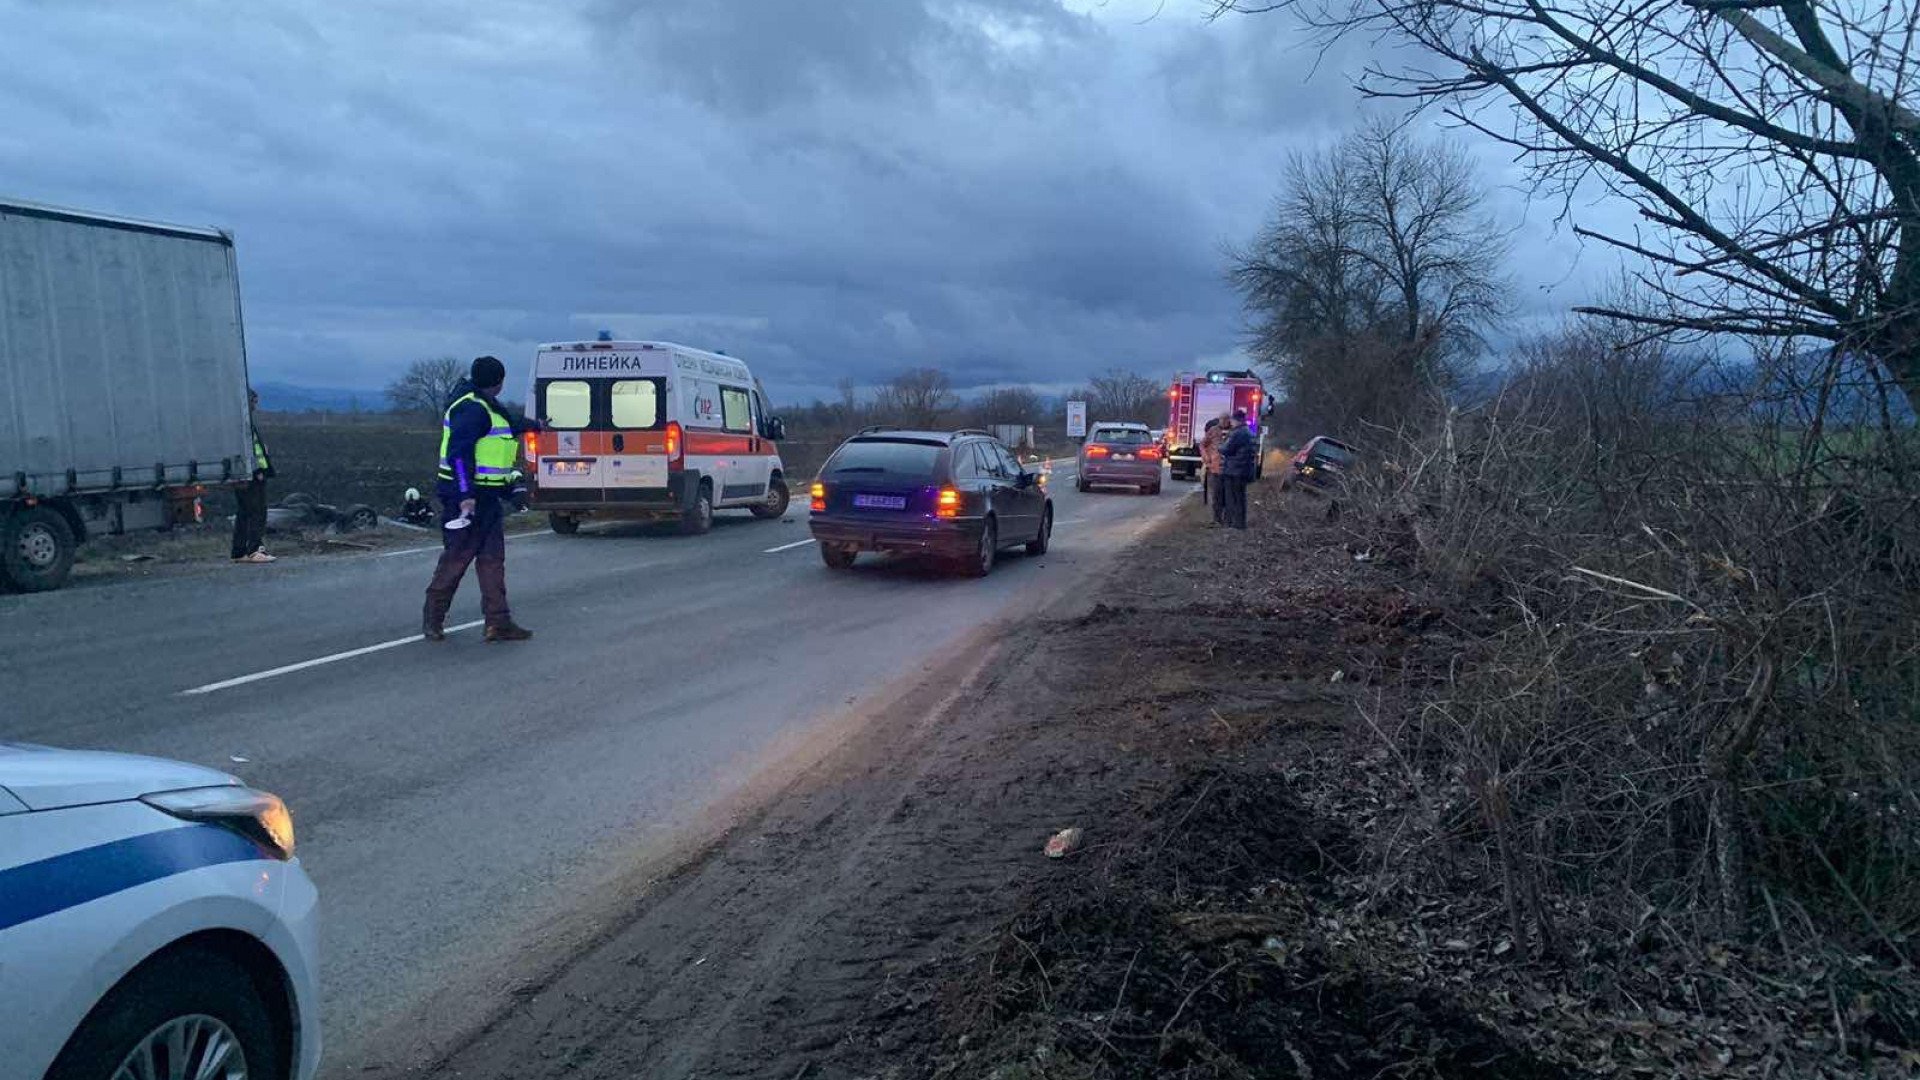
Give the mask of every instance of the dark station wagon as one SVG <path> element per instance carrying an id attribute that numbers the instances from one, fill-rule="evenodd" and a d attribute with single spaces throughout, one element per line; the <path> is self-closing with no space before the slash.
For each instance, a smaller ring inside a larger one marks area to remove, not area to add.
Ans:
<path id="1" fill-rule="evenodd" d="M 986 576 L 1004 548 L 1022 544 L 1030 555 L 1046 553 L 1055 513 L 1041 473 L 1021 465 L 1011 450 L 988 433 L 969 429 L 949 432 L 869 428 L 843 443 L 827 461 L 810 491 L 810 528 L 827 566 L 840 570 L 851 568 L 861 552 L 889 552 L 928 555 L 955 563 L 970 576 Z"/>

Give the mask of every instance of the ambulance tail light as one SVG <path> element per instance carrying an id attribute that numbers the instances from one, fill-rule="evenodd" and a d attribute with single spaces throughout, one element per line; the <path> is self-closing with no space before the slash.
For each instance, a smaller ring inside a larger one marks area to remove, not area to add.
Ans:
<path id="1" fill-rule="evenodd" d="M 523 434 L 523 453 L 526 460 L 529 464 L 536 463 L 539 457 L 537 432 L 528 431 Z"/>
<path id="2" fill-rule="evenodd" d="M 677 420 L 668 423 L 666 430 L 666 449 L 670 468 L 680 468 L 684 463 L 683 446 L 683 428 Z"/>

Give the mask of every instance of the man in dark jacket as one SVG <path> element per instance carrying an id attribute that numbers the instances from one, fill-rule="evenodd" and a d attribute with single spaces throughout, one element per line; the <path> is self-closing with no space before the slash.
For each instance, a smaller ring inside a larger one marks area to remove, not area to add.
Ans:
<path id="1" fill-rule="evenodd" d="M 251 474 L 248 482 L 235 488 L 236 510 L 231 546 L 231 559 L 237 563 L 271 563 L 276 558 L 264 551 L 263 544 L 267 513 L 266 481 L 274 474 L 267 450 L 254 422 L 254 413 L 258 404 L 258 393 L 248 388 L 251 465 Z"/>
<path id="2" fill-rule="evenodd" d="M 470 377 L 456 387 L 444 415 L 437 488 L 441 509 L 443 551 L 426 593 L 422 633 L 429 642 L 445 640 L 444 620 L 468 565 L 474 564 L 481 591 L 485 641 L 524 641 L 533 635 L 512 620 L 505 589 L 505 504 L 516 473 L 520 435 L 539 426 L 520 417 L 511 418 L 497 400 L 505 379 L 505 364 L 492 356 L 475 358 Z"/>
<path id="3" fill-rule="evenodd" d="M 1235 410 L 1230 421 L 1230 432 L 1222 449 L 1222 473 L 1224 523 L 1231 528 L 1246 529 L 1246 488 L 1257 470 L 1258 460 L 1258 443 L 1248 429 L 1245 410 Z"/>

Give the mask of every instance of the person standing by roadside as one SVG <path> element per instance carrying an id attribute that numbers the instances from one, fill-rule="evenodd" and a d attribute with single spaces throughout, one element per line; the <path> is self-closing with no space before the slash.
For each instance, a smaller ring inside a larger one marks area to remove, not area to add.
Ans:
<path id="1" fill-rule="evenodd" d="M 255 415 L 258 404 L 258 393 L 248 388 L 248 401 L 252 467 L 248 482 L 235 488 L 236 510 L 231 546 L 231 557 L 233 562 L 258 564 L 274 562 L 275 557 L 267 553 L 263 546 L 267 515 L 266 482 L 273 474 L 270 458 L 258 430 Z"/>
<path id="2" fill-rule="evenodd" d="M 506 375 L 504 363 L 490 355 L 473 360 L 469 378 L 458 384 L 444 414 L 436 494 L 441 504 L 443 550 L 425 595 L 422 634 L 430 642 L 445 641 L 445 619 L 469 563 L 474 565 L 481 592 L 486 642 L 527 640 L 533 633 L 513 622 L 505 588 L 505 503 L 516 473 L 520 435 L 539 426 L 531 421 L 510 419 L 498 400 Z"/>
<path id="3" fill-rule="evenodd" d="M 1229 416 L 1224 415 L 1207 420 L 1201 444 L 1204 474 L 1203 496 L 1211 514 L 1211 527 L 1223 524 L 1222 446 L 1227 436 Z"/>
<path id="4" fill-rule="evenodd" d="M 1246 490 L 1257 469 L 1258 445 L 1248 428 L 1245 410 L 1235 410 L 1229 422 L 1229 433 L 1222 447 L 1222 486 L 1224 490 L 1223 523 L 1232 528 L 1245 529 L 1247 516 Z"/>

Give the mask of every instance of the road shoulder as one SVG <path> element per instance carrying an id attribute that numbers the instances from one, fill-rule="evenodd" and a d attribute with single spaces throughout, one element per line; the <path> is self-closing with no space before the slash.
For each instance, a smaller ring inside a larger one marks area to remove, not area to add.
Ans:
<path id="1" fill-rule="evenodd" d="M 1300 930 L 1277 912 L 1305 915 L 1308 896 L 1332 894 L 1354 849 L 1343 828 L 1306 806 L 1289 782 L 1287 760 L 1340 726 L 1350 687 L 1327 683 L 1325 667 L 1341 662 L 1323 639 L 1347 612 L 1246 612 L 1235 606 L 1249 579 L 1245 536 L 1200 530 L 1191 506 L 1145 538 L 1101 585 L 976 656 L 942 671 L 885 710 L 699 859 L 650 892 L 623 924 L 431 1070 L 433 1076 L 754 1076 L 985 1075 L 1006 1064 L 1114 1053 L 1151 1073 L 1174 1059 L 1286 1052 L 1269 1037 L 1235 1049 L 1223 1035 L 1251 974 L 1281 988 L 1326 958 L 1302 936 L 1292 958 L 1261 949 Z M 1363 1050 L 1390 1032 L 1365 1020 L 1375 999 L 1397 1017 L 1387 1026 L 1494 1068 L 1473 1075 L 1539 1075 L 1530 1060 L 1442 994 L 1431 998 L 1382 975 L 1340 1007 L 1354 1022 L 1294 1046 L 1305 1062 Z M 1063 861 L 1041 856 L 1050 833 L 1082 827 L 1086 845 Z M 1260 1032 L 1309 1007 L 1297 993 L 1274 991 Z M 1300 577 L 1263 559 L 1267 574 Z M 1268 899 L 1245 911 L 1249 888 Z"/>

